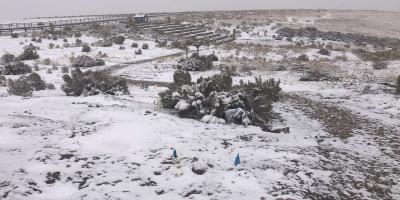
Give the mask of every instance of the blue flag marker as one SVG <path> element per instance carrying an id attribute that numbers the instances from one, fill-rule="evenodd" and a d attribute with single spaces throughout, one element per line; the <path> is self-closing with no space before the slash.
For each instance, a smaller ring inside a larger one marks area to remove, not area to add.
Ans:
<path id="1" fill-rule="evenodd" d="M 177 158 L 177 153 L 175 148 L 173 152 L 173 157 L 176 158 Z"/>
<path id="2" fill-rule="evenodd" d="M 234 162 L 235 166 L 239 165 L 240 163 L 240 159 L 239 152 L 236 157 Z"/>

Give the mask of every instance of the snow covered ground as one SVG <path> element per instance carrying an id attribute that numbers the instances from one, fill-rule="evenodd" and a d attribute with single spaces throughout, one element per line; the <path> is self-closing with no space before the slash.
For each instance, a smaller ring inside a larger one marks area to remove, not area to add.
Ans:
<path id="1" fill-rule="evenodd" d="M 35 91 L 32 97 L 20 97 L 9 95 L 6 87 L 0 87 L 0 199 L 217 199 L 400 199 L 400 175 L 399 169 L 400 97 L 385 91 L 389 89 L 380 83 L 385 81 L 388 75 L 400 73 L 398 62 L 392 62 L 387 70 L 373 71 L 370 63 L 360 61 L 352 52 L 344 52 L 349 60 L 338 63 L 334 71 L 341 81 L 326 81 L 304 82 L 299 80 L 303 72 L 289 69 L 282 71 L 259 68 L 251 71 L 252 75 L 234 76 L 234 83 L 244 80 L 253 80 L 254 76 L 279 79 L 283 90 L 282 100 L 274 104 L 274 110 L 280 117 L 271 123 L 275 128 L 290 127 L 290 134 L 264 132 L 258 127 L 246 127 L 229 124 L 207 124 L 195 120 L 179 118 L 155 104 L 159 92 L 166 88 L 153 86 L 143 89 L 136 86 L 129 87 L 131 95 L 117 96 L 102 95 L 87 97 L 68 97 L 59 89 L 63 83 L 61 70 L 55 70 L 49 75 L 45 70 L 53 67 L 41 64 L 38 72 L 46 82 L 54 83 L 56 90 Z M 179 54 L 180 50 L 155 47 L 155 41 L 135 41 L 150 44 L 149 50 L 143 50 L 143 55 L 135 55 L 131 38 L 125 41 L 126 50 L 119 50 L 119 44 L 112 47 L 92 47 L 92 53 L 81 53 L 81 47 L 48 49 L 49 42 L 62 46 L 64 42 L 59 38 L 58 41 L 44 40 L 38 46 L 41 59 L 48 58 L 66 66 L 70 65 L 69 56 L 85 54 L 94 56 L 100 51 L 107 53 L 106 66 L 91 69 L 113 69 L 111 73 L 135 80 L 172 82 L 176 56 L 164 57 Z M 218 47 L 205 48 L 200 52 L 206 54 L 214 52 L 221 58 L 261 57 L 272 62 L 298 57 L 302 52 L 292 50 L 283 52 L 279 47 L 294 43 L 274 40 L 273 24 L 240 35 L 236 43 L 248 42 L 273 44 L 269 51 L 257 54 L 244 48 L 238 52 Z M 29 38 L 12 39 L 0 36 L 0 55 L 7 53 L 20 54 L 22 47 L 30 43 Z M 304 51 L 313 62 L 323 59 L 331 61 L 337 56 L 343 56 L 343 51 L 333 51 L 329 57 L 318 54 L 318 49 L 308 49 Z M 191 72 L 192 80 L 219 73 L 218 69 L 204 72 Z M 95 42 L 96 38 L 85 36 L 80 39 L 88 43 Z M 241 165 L 236 167 L 233 160 L 240 153 Z M 304 23 L 310 23 L 311 19 L 303 18 Z M 177 158 L 172 157 L 174 148 L 177 153 Z M 77 38 L 66 38 L 72 43 Z M 20 76 L 5 76 L 14 79 Z"/>

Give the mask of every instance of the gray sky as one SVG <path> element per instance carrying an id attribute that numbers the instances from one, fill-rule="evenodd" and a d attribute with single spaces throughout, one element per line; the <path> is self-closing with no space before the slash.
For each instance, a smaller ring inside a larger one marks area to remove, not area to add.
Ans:
<path id="1" fill-rule="evenodd" d="M 287 8 L 291 9 L 300 8 L 313 8 L 335 9 L 390 10 L 400 11 L 400 0 L 0 0 L 0 19 L 15 19 L 27 17 L 52 16 L 78 15 L 83 14 L 127 13 L 146 12 L 179 11 L 193 11 L 216 10 L 229 10 L 252 9 L 274 9 Z"/>

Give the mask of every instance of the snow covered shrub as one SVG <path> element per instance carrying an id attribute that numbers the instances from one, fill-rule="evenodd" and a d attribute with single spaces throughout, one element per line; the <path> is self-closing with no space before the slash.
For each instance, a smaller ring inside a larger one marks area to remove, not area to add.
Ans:
<path id="1" fill-rule="evenodd" d="M 124 50 L 127 49 L 123 46 L 120 46 L 119 49 L 120 50 Z"/>
<path id="2" fill-rule="evenodd" d="M 52 74 L 53 73 L 51 69 L 50 68 L 46 70 L 46 74 Z"/>
<path id="3" fill-rule="evenodd" d="M 19 60 L 31 60 L 38 59 L 39 57 L 39 56 L 36 51 L 32 48 L 28 48 L 26 49 L 25 49 L 23 53 L 16 58 Z"/>
<path id="4" fill-rule="evenodd" d="M 301 54 L 297 59 L 298 61 L 307 62 L 309 61 L 309 57 L 305 54 Z"/>
<path id="5" fill-rule="evenodd" d="M 317 52 L 322 55 L 329 56 L 331 55 L 331 53 L 328 49 L 322 48 Z"/>
<path id="6" fill-rule="evenodd" d="M 213 61 L 218 58 L 212 54 L 211 54 L 207 56 L 199 56 L 198 54 L 194 54 L 189 58 L 183 58 L 179 61 L 175 67 L 175 68 L 184 70 L 193 71 L 203 71 L 210 70 L 213 66 Z"/>
<path id="7" fill-rule="evenodd" d="M 31 67 L 27 65 L 22 62 L 18 61 L 18 62 L 7 63 L 4 67 L 2 71 L 2 74 L 5 75 L 18 75 L 22 74 L 31 73 L 32 71 Z"/>
<path id="8" fill-rule="evenodd" d="M 50 65 L 51 63 L 51 62 L 50 58 L 47 58 L 43 59 L 41 63 L 44 65 Z"/>
<path id="9" fill-rule="evenodd" d="M 141 55 L 142 54 L 142 50 L 140 49 L 139 49 L 135 51 L 136 56 L 137 55 Z"/>
<path id="10" fill-rule="evenodd" d="M 64 43 L 67 43 L 68 41 L 67 37 L 66 39 L 65 37 L 63 40 Z"/>
<path id="11" fill-rule="evenodd" d="M 83 35 L 79 32 L 75 32 L 74 35 L 74 37 L 78 37 L 77 38 L 82 36 Z"/>
<path id="12" fill-rule="evenodd" d="M 230 74 L 228 75 L 232 76 L 239 74 L 237 72 L 237 67 L 234 65 L 221 64 L 220 66 L 219 64 L 219 70 L 222 72 L 220 73 L 226 74 Z"/>
<path id="13" fill-rule="evenodd" d="M 129 94 L 127 82 L 125 79 L 115 76 L 113 76 L 103 71 L 94 71 L 96 72 L 89 71 L 83 72 L 78 68 L 77 68 L 71 72 L 71 76 L 66 73 L 63 77 L 65 83 L 61 87 L 64 92 L 69 96 L 78 96 L 83 95 L 85 96 L 96 95 L 100 93 L 115 95 L 120 94 Z"/>
<path id="14" fill-rule="evenodd" d="M 31 73 L 30 75 L 26 77 L 26 79 L 28 83 L 32 88 L 33 89 L 37 91 L 42 90 L 44 90 L 46 88 L 46 84 L 45 83 L 40 76 L 36 73 Z"/>
<path id="15" fill-rule="evenodd" d="M 63 73 L 68 73 L 69 72 L 69 68 L 65 66 L 61 67 L 62 74 Z"/>
<path id="16" fill-rule="evenodd" d="M 331 74 L 328 73 L 331 73 L 326 71 L 320 70 L 310 70 L 312 71 L 307 71 L 300 79 L 300 81 L 338 81 L 339 79 L 339 78 Z"/>
<path id="17" fill-rule="evenodd" d="M 79 47 L 83 45 L 83 44 L 82 40 L 78 39 L 76 39 L 74 45 L 75 47 Z"/>
<path id="18" fill-rule="evenodd" d="M 159 47 L 166 47 L 168 42 L 167 39 L 163 38 L 159 38 L 161 39 L 156 39 L 155 43 L 156 41 L 156 46 Z"/>
<path id="19" fill-rule="evenodd" d="M 12 33 L 11 36 L 13 38 L 19 38 L 19 34 L 17 33 Z"/>
<path id="20" fill-rule="evenodd" d="M 150 46 L 146 43 L 145 43 L 142 45 L 142 49 L 148 49 L 149 47 Z"/>
<path id="21" fill-rule="evenodd" d="M 373 69 L 378 70 L 386 69 L 388 65 L 388 63 L 384 61 L 375 61 L 377 62 L 373 62 Z"/>
<path id="22" fill-rule="evenodd" d="M 28 96 L 32 96 L 33 90 L 31 86 L 29 84 L 25 76 L 21 76 L 20 78 L 14 81 L 10 79 L 8 82 L 8 93 L 12 95 L 27 97 Z"/>
<path id="23" fill-rule="evenodd" d="M 133 48 L 138 48 L 138 43 L 134 42 L 133 42 L 131 46 Z"/>
<path id="24" fill-rule="evenodd" d="M 7 53 L 3 55 L 0 59 L 2 64 L 4 64 L 9 63 L 14 61 L 15 57 L 13 54 L 12 54 Z"/>
<path id="25" fill-rule="evenodd" d="M 121 45 L 124 43 L 125 39 L 125 37 L 123 36 L 117 36 L 113 38 L 113 42 L 116 44 Z"/>
<path id="26" fill-rule="evenodd" d="M 189 72 L 188 71 L 180 70 L 176 70 L 173 76 L 174 84 L 181 85 L 190 85 L 191 83 L 191 76 Z"/>
<path id="27" fill-rule="evenodd" d="M 42 41 L 42 39 L 41 38 L 37 38 L 36 41 L 37 43 L 41 43 Z"/>
<path id="28" fill-rule="evenodd" d="M 49 49 L 53 49 L 55 45 L 53 43 L 49 43 Z"/>
<path id="29" fill-rule="evenodd" d="M 50 90 L 55 90 L 55 85 L 51 83 L 46 83 L 46 85 L 45 89 Z"/>
<path id="30" fill-rule="evenodd" d="M 343 61 L 344 62 L 348 61 L 348 59 L 346 55 L 341 55 L 343 56 L 337 56 L 336 55 L 335 60 L 339 61 Z"/>
<path id="31" fill-rule="evenodd" d="M 179 86 L 174 85 L 174 86 L 169 87 L 169 89 L 160 93 L 159 95 L 161 100 L 161 103 L 163 107 L 169 109 L 173 109 L 177 103 L 178 103 L 181 96 L 179 92 L 181 91 Z"/>
<path id="32" fill-rule="evenodd" d="M 211 54 L 207 56 L 208 59 L 214 61 L 219 61 L 219 59 L 215 54 Z"/>
<path id="33" fill-rule="evenodd" d="M 84 44 L 82 47 L 82 52 L 91 52 L 91 48 L 88 44 Z"/>
<path id="34" fill-rule="evenodd" d="M 100 40 L 92 44 L 95 46 L 106 47 L 111 47 L 113 44 L 113 40 L 107 39 L 102 39 L 104 40 Z"/>
<path id="35" fill-rule="evenodd" d="M 52 70 L 58 70 L 59 68 L 58 67 L 59 63 L 57 62 L 51 62 Z"/>
<path id="36" fill-rule="evenodd" d="M 174 109 L 180 117 L 187 118 L 197 119 L 207 123 L 222 123 L 226 122 L 231 123 L 241 124 L 246 126 L 251 124 L 259 126 L 265 125 L 271 118 L 272 102 L 279 100 L 280 87 L 279 86 L 280 82 L 277 82 L 272 79 L 263 82 L 261 78 L 256 78 L 255 82 L 250 82 L 246 83 L 242 82 L 237 86 L 232 86 L 232 79 L 229 75 L 221 74 L 206 78 L 199 78 L 196 83 L 183 85 L 173 84 L 165 91 L 160 93 L 161 103 L 164 108 L 170 109 Z"/>
<path id="37" fill-rule="evenodd" d="M 37 62 L 35 62 L 33 66 L 33 67 L 35 71 L 39 71 L 40 70 L 39 63 Z"/>
<path id="38" fill-rule="evenodd" d="M 5 77 L 1 75 L 0 76 L 0 86 L 6 86 L 7 82 Z"/>
<path id="39" fill-rule="evenodd" d="M 184 49 L 185 47 L 183 46 L 185 46 L 183 41 L 179 40 L 174 40 L 171 42 L 171 46 L 174 48 L 180 49 Z"/>
<path id="40" fill-rule="evenodd" d="M 369 51 L 362 49 L 356 49 L 358 50 L 353 50 L 353 54 L 354 53 L 361 59 L 365 61 L 372 61 L 374 62 L 383 61 L 400 60 L 400 49 L 395 49 L 380 51 Z"/>
<path id="41" fill-rule="evenodd" d="M 101 59 L 97 58 L 96 59 L 86 55 L 82 55 L 73 59 L 71 67 L 86 67 L 101 66 L 105 64 L 105 61 Z"/>
<path id="42" fill-rule="evenodd" d="M 102 52 L 103 51 L 100 51 L 98 52 L 96 57 L 101 58 L 106 58 L 109 56 L 107 54 Z"/>

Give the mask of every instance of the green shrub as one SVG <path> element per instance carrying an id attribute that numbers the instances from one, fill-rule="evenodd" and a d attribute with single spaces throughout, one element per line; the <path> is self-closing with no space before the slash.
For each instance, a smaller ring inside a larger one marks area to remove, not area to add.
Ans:
<path id="1" fill-rule="evenodd" d="M 55 90 L 55 85 L 50 83 L 46 83 L 46 87 L 44 87 L 48 90 Z"/>
<path id="2" fill-rule="evenodd" d="M 400 60 L 400 49 L 396 49 L 380 51 L 367 51 L 363 49 L 360 49 L 352 51 L 359 57 L 359 58 L 365 61 L 370 61 L 374 62 L 385 61 Z"/>
<path id="3" fill-rule="evenodd" d="M 384 61 L 374 61 L 372 67 L 373 65 L 373 69 L 378 70 L 387 69 L 388 63 Z"/>
<path id="4" fill-rule="evenodd" d="M 301 54 L 297 59 L 298 61 L 307 62 L 309 61 L 309 57 L 305 54 Z"/>
<path id="5" fill-rule="evenodd" d="M 29 84 L 25 76 L 21 76 L 20 78 L 14 81 L 10 79 L 8 82 L 8 93 L 12 95 L 27 97 L 28 96 L 32 96 L 33 90 L 31 86 Z"/>
<path id="6" fill-rule="evenodd" d="M 109 40 L 105 39 L 104 41 L 103 39 L 101 46 L 104 47 L 111 47 L 113 45 L 113 41 L 111 40 Z"/>
<path id="7" fill-rule="evenodd" d="M 2 64 L 6 64 L 14 61 L 15 57 L 13 54 L 11 54 L 7 53 L 3 55 L 0 59 Z"/>
<path id="8" fill-rule="evenodd" d="M 17 33 L 12 33 L 11 36 L 13 38 L 19 38 L 19 34 Z"/>
<path id="9" fill-rule="evenodd" d="M 176 70 L 173 76 L 174 84 L 181 85 L 191 84 L 191 76 L 189 72 L 188 71 L 180 70 Z"/>
<path id="10" fill-rule="evenodd" d="M 135 51 L 136 56 L 137 55 L 141 55 L 142 54 L 142 50 L 140 49 L 139 49 Z"/>
<path id="11" fill-rule="evenodd" d="M 42 60 L 42 64 L 45 65 L 50 65 L 51 63 L 51 59 L 47 58 L 46 58 Z"/>
<path id="12" fill-rule="evenodd" d="M 7 81 L 5 77 L 1 75 L 0 76 L 0 86 L 6 86 L 7 85 Z"/>
<path id="13" fill-rule="evenodd" d="M 69 72 L 69 68 L 65 66 L 61 67 L 62 74 L 63 73 L 68 73 Z"/>
<path id="14" fill-rule="evenodd" d="M 113 42 L 116 44 L 120 45 L 124 43 L 125 39 L 125 37 L 123 36 L 117 36 L 113 38 Z"/>
<path id="15" fill-rule="evenodd" d="M 28 83 L 35 91 L 44 90 L 46 88 L 46 84 L 45 83 L 40 76 L 36 73 L 31 73 L 30 75 L 26 77 L 26 79 Z"/>
<path id="16" fill-rule="evenodd" d="M 317 52 L 322 55 L 329 56 L 331 55 L 331 53 L 328 49 L 322 48 Z"/>
<path id="17" fill-rule="evenodd" d="M 327 72 L 320 70 L 310 70 L 312 71 L 307 71 L 300 79 L 300 81 L 338 81 L 339 79 L 339 78 L 328 72 Z"/>
<path id="18" fill-rule="evenodd" d="M 105 65 L 105 61 L 101 59 L 97 58 L 93 58 L 89 56 L 85 55 L 81 55 L 73 59 L 73 61 L 71 65 L 73 67 L 87 67 L 100 66 Z"/>
<path id="19" fill-rule="evenodd" d="M 28 49 L 25 49 L 23 53 L 20 55 L 19 55 L 17 59 L 22 61 L 23 60 L 31 60 L 38 59 L 39 57 L 39 56 L 36 51 L 37 50 L 35 50 L 31 48 L 26 48 Z"/>
<path id="20" fill-rule="evenodd" d="M 18 61 L 18 62 L 7 63 L 4 67 L 3 71 L 2 69 L 2 74 L 7 75 L 17 75 L 29 73 L 33 72 L 31 67 L 27 65 L 22 62 Z"/>
<path id="21" fill-rule="evenodd" d="M 167 39 L 163 38 L 159 39 L 158 39 L 154 42 L 156 42 L 156 46 L 159 47 L 166 47 L 168 43 Z"/>
<path id="22" fill-rule="evenodd" d="M 83 35 L 79 32 L 75 32 L 74 35 L 74 37 L 78 37 L 77 38 L 82 36 Z"/>
<path id="23" fill-rule="evenodd" d="M 131 46 L 133 48 L 138 48 L 138 43 L 134 42 L 133 42 Z"/>
<path id="24" fill-rule="evenodd" d="M 211 54 L 207 56 L 199 56 L 198 54 L 194 54 L 189 58 L 182 58 L 175 67 L 175 68 L 189 71 L 203 71 L 210 70 L 213 66 L 213 61 L 218 60 L 218 56 L 217 58 L 214 54 Z"/>
<path id="25" fill-rule="evenodd" d="M 82 52 L 91 52 L 91 48 L 88 44 L 84 44 L 82 48 Z"/>
<path id="26" fill-rule="evenodd" d="M 66 73 L 63 77 L 65 83 L 61 87 L 64 92 L 69 96 L 78 96 L 82 95 L 86 96 L 95 95 L 101 93 L 113 95 L 120 94 L 129 94 L 128 86 L 126 79 L 121 78 L 116 76 L 113 76 L 103 71 L 94 71 L 96 72 L 89 71 L 83 72 L 78 68 L 77 68 L 71 72 L 71 76 Z"/>

